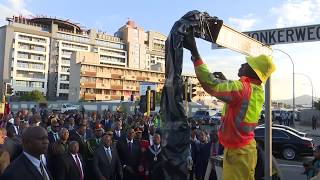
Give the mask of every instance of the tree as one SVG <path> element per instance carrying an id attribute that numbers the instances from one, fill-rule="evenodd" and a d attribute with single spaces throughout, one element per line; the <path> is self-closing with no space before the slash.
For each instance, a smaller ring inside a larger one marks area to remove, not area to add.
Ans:
<path id="1" fill-rule="evenodd" d="M 46 100 L 42 93 L 43 92 L 41 92 L 38 90 L 34 90 L 30 92 L 28 92 L 25 94 L 21 96 L 20 97 L 20 101 L 34 101 L 38 102 L 40 101 L 44 101 Z"/>

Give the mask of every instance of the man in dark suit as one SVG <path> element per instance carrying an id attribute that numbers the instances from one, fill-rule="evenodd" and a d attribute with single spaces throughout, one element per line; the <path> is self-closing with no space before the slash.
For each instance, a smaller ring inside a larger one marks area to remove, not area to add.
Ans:
<path id="1" fill-rule="evenodd" d="M 58 131 L 59 133 L 60 127 L 60 126 L 56 118 L 53 118 L 51 121 L 51 128 L 53 130 L 49 132 L 48 135 L 49 142 L 50 144 L 56 142 L 59 138 Z"/>
<path id="2" fill-rule="evenodd" d="M 139 144 L 136 140 L 133 139 L 135 135 L 135 132 L 133 128 L 128 128 L 127 132 L 127 136 L 124 140 L 123 138 L 118 144 L 117 142 L 117 147 L 120 159 L 124 169 L 124 180 L 136 180 L 138 175 L 138 169 L 141 152 Z"/>
<path id="3" fill-rule="evenodd" d="M 207 141 L 207 133 L 203 130 L 199 132 L 199 140 L 200 142 L 195 144 L 195 159 L 194 161 L 195 165 L 195 169 L 196 179 L 199 180 L 203 180 L 207 169 L 208 161 L 210 157 L 212 143 Z"/>
<path id="4" fill-rule="evenodd" d="M 18 116 L 17 115 L 14 119 L 14 123 L 8 126 L 7 129 L 7 133 L 8 137 L 10 137 L 11 138 L 20 134 L 20 128 L 19 130 L 20 122 L 20 117 Z"/>
<path id="5" fill-rule="evenodd" d="M 106 130 L 111 128 L 113 123 L 111 119 L 112 115 L 112 114 L 108 112 L 108 113 L 103 115 L 103 118 L 100 123 L 101 124 L 103 125 L 105 132 Z"/>
<path id="6" fill-rule="evenodd" d="M 51 172 L 57 172 L 57 170 L 59 167 L 61 163 L 58 161 L 57 162 L 58 158 L 59 158 L 65 154 L 68 153 L 68 145 L 69 133 L 67 129 L 65 128 L 61 128 L 61 129 L 59 132 L 59 140 L 49 145 L 48 154 L 48 167 Z M 56 179 L 56 177 L 57 173 L 52 173 L 53 178 Z"/>
<path id="7" fill-rule="evenodd" d="M 122 123 L 121 121 L 117 121 L 114 123 L 114 127 L 113 138 L 114 142 L 116 142 L 116 143 L 122 139 L 123 137 L 123 133 L 121 131 L 122 127 Z"/>
<path id="8" fill-rule="evenodd" d="M 55 180 L 84 180 L 84 169 L 85 169 L 83 161 L 80 154 L 78 154 L 79 150 L 79 145 L 77 141 L 71 141 L 69 144 L 69 151 L 68 153 L 63 155 L 58 161 L 60 161 L 60 165 L 55 173 L 56 177 Z"/>
<path id="9" fill-rule="evenodd" d="M 44 164 L 42 160 L 41 155 L 45 154 L 48 148 L 48 144 L 49 144 L 47 131 L 43 128 L 38 126 L 36 127 L 30 127 L 25 130 L 22 135 L 23 151 L 24 151 L 16 160 L 11 163 L 0 178 L 2 180 L 19 180 L 23 179 L 41 180 L 52 180 L 50 173 Z"/>
<path id="10" fill-rule="evenodd" d="M 103 144 L 96 149 L 94 156 L 94 170 L 97 180 L 114 180 L 121 179 L 122 173 L 121 165 L 119 157 L 116 149 L 112 144 L 112 138 L 109 134 L 104 134 L 102 138 L 102 140 Z"/>
<path id="11" fill-rule="evenodd" d="M 147 153 L 148 165 L 148 169 L 150 173 L 150 180 L 154 179 L 156 178 L 152 178 L 158 173 L 155 171 L 160 164 L 161 164 L 163 160 L 161 148 L 160 144 L 161 142 L 161 138 L 159 134 L 154 134 L 153 137 L 153 142 L 154 144 L 148 148 Z"/>
<path id="12" fill-rule="evenodd" d="M 85 140 L 86 140 L 84 135 L 85 135 L 86 132 L 87 122 L 83 120 L 80 120 L 79 126 L 76 127 L 76 130 L 70 131 L 69 141 L 77 141 L 79 144 L 79 152 L 85 159 L 85 153 L 86 145 Z"/>
<path id="13" fill-rule="evenodd" d="M 150 145 L 153 145 L 153 137 L 155 133 L 156 129 L 155 129 L 154 125 L 150 125 L 147 132 L 145 130 L 143 133 L 143 137 L 141 137 L 145 140 L 149 141 Z"/>

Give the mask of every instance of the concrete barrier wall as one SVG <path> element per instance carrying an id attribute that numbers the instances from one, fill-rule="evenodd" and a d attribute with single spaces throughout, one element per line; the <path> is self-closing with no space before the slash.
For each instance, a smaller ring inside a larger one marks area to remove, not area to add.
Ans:
<path id="1" fill-rule="evenodd" d="M 300 124 L 303 125 L 310 125 L 311 127 L 312 121 L 312 117 L 315 116 L 316 116 L 317 120 L 317 124 L 320 124 L 320 111 L 318 110 L 306 109 L 301 111 L 300 112 Z"/>
<path id="2" fill-rule="evenodd" d="M 60 109 L 61 105 L 65 103 L 71 104 L 77 106 L 80 112 L 83 106 L 85 110 L 85 112 L 91 112 L 96 111 L 100 113 L 104 111 L 109 109 L 112 111 L 116 111 L 117 107 L 121 106 L 124 110 L 126 112 L 133 113 L 135 108 L 135 107 L 139 108 L 138 102 L 125 101 L 121 102 L 76 102 L 74 103 L 66 101 L 48 101 L 47 103 L 46 101 L 47 107 L 52 107 Z M 39 103 L 35 102 L 10 102 L 10 107 L 13 112 L 16 112 L 22 109 L 26 109 L 31 110 L 35 105 L 39 108 Z M 193 103 L 189 103 L 189 117 L 193 115 L 198 109 L 203 108 L 207 109 L 209 107 Z M 159 112 L 160 108 L 160 106 L 156 106 L 155 112 Z"/>

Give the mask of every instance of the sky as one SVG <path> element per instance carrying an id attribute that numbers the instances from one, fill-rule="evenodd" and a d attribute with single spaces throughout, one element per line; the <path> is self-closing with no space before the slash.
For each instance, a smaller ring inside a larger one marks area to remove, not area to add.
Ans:
<path id="1" fill-rule="evenodd" d="M 7 24 L 4 18 L 16 15 L 23 15 L 30 18 L 43 15 L 65 19 L 78 23 L 84 28 L 90 29 L 93 28 L 100 30 L 112 35 L 130 19 L 135 21 L 137 25 L 142 27 L 146 30 L 153 30 L 168 35 L 173 24 L 178 20 L 186 13 L 191 10 L 207 11 L 211 16 L 216 16 L 223 20 L 224 23 L 240 31 L 249 31 L 287 27 L 318 24 L 320 23 L 320 0 L 270 0 L 266 1 L 252 0 L 244 0 L 240 1 L 230 0 L 219 1 L 215 0 L 135 0 L 110 1 L 104 0 L 91 0 L 89 1 L 79 0 L 0 0 L 0 26 Z M 295 97 L 307 94 L 311 96 L 313 83 L 314 97 L 320 96 L 320 61 L 319 57 L 320 53 L 320 42 L 309 42 L 303 43 L 280 45 L 273 46 L 273 48 L 281 49 L 290 55 L 295 65 Z M 202 58 L 208 65 L 212 72 L 217 71 L 223 72 L 228 79 L 237 79 L 237 72 L 241 64 L 245 62 L 245 56 L 227 49 L 223 49 L 215 50 L 211 49 L 211 44 L 202 40 L 197 40 L 197 44 Z M 273 58 L 277 68 L 276 72 L 272 75 L 272 99 L 288 99 L 292 98 L 293 89 L 292 86 L 292 64 L 289 57 L 278 51 L 274 51 Z M 188 73 L 194 73 L 193 66 L 190 60 L 190 53 L 185 50 L 183 72 Z M 307 78 L 310 77 L 311 81 Z"/>

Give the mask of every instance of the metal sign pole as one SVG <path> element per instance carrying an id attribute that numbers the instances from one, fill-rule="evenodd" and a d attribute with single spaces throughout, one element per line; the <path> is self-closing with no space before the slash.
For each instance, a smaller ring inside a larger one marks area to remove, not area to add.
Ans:
<path id="1" fill-rule="evenodd" d="M 271 104 L 271 78 L 270 76 L 265 85 L 265 138 L 264 142 L 265 152 L 265 164 L 264 168 L 265 180 L 272 180 L 272 123 Z"/>

